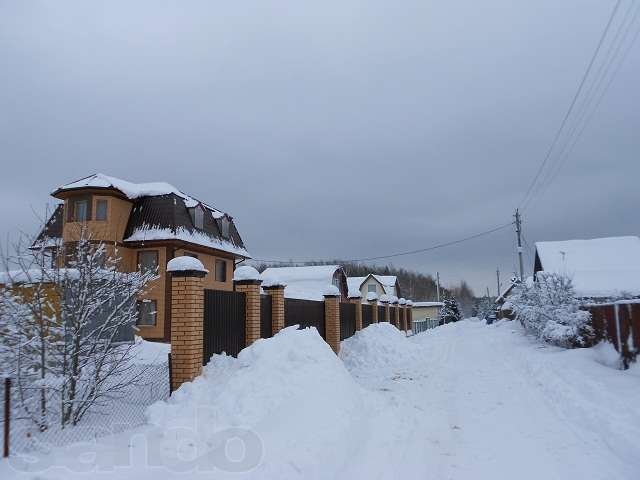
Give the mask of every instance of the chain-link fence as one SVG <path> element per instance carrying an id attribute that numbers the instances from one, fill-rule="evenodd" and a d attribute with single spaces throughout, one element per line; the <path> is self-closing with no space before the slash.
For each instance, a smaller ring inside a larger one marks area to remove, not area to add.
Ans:
<path id="1" fill-rule="evenodd" d="M 58 447 L 77 442 L 91 441 L 97 438 L 116 433 L 145 424 L 146 420 L 145 411 L 152 403 L 169 398 L 169 367 L 168 362 L 137 366 L 128 373 L 134 381 L 93 405 L 76 425 L 68 425 L 63 428 L 59 423 L 59 415 L 51 415 L 45 431 L 41 431 L 32 419 L 27 416 L 21 406 L 18 390 L 13 382 L 10 398 L 4 401 L 4 414 L 0 422 L 0 431 L 4 432 L 5 452 L 12 454 L 40 451 L 48 451 L 53 447 Z M 8 381 L 4 383 L 6 391 Z M 55 396 L 50 401 L 55 403 Z M 8 429 L 6 422 L 9 418 Z"/>

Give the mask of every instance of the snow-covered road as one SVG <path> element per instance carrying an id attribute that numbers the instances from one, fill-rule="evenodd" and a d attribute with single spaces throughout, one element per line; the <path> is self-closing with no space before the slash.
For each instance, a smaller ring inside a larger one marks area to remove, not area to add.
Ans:
<path id="1" fill-rule="evenodd" d="M 218 357 L 197 381 L 180 389 L 168 403 L 157 404 L 150 413 L 151 426 L 98 444 L 99 455 L 80 464 L 78 450 L 55 452 L 50 462 L 86 471 L 71 473 L 63 467 L 30 473 L 16 472 L 6 461 L 0 464 L 0 478 L 89 479 L 107 478 L 149 480 L 172 478 L 349 479 L 568 479 L 636 479 L 640 468 L 640 369 L 614 370 L 615 354 L 610 346 L 568 351 L 539 345 L 524 335 L 517 323 L 501 322 L 490 327 L 474 321 L 462 321 L 407 338 L 388 324 L 373 325 L 343 343 L 340 361 L 313 330 L 297 331 L 289 329 L 242 352 L 239 358 Z M 217 441 L 216 431 L 238 427 L 247 428 L 262 442 L 260 461 L 248 472 L 231 474 L 216 467 L 209 469 L 185 461 L 195 454 L 207 457 Z M 130 453 L 130 461 L 122 460 L 122 450 Z"/>

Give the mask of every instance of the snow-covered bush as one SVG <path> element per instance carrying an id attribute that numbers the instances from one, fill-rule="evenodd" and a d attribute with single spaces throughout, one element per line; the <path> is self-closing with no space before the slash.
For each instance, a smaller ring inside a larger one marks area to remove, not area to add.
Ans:
<path id="1" fill-rule="evenodd" d="M 527 330 L 546 342 L 564 347 L 573 347 L 585 345 L 587 339 L 593 332 L 590 322 L 590 312 L 580 310 L 580 302 L 576 299 L 571 279 L 567 276 L 554 273 L 538 272 L 536 281 L 531 284 L 524 282 L 516 287 L 514 294 L 509 298 L 517 318 Z"/>

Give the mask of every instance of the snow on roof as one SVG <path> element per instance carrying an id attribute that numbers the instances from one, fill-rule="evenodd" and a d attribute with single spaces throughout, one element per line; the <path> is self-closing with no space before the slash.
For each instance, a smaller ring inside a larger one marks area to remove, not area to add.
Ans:
<path id="1" fill-rule="evenodd" d="M 378 298 L 377 294 L 373 292 L 368 292 L 366 298 L 367 301 L 369 302 L 376 301 Z"/>
<path id="2" fill-rule="evenodd" d="M 182 227 L 176 229 L 175 231 L 169 228 L 146 227 L 136 229 L 130 236 L 124 239 L 124 242 L 140 242 L 156 240 L 179 240 L 207 247 L 212 248 L 246 258 L 251 258 L 246 249 L 235 245 L 231 242 L 210 236 L 203 232 L 195 230 L 191 232 Z"/>
<path id="3" fill-rule="evenodd" d="M 325 287 L 325 289 L 323 293 L 324 296 L 339 296 L 340 292 L 338 288 L 334 285 L 330 284 Z"/>
<path id="4" fill-rule="evenodd" d="M 440 307 L 444 306 L 444 303 L 440 302 L 426 301 L 416 301 L 418 302 L 414 302 L 411 304 L 415 307 Z"/>
<path id="5" fill-rule="evenodd" d="M 180 256 L 172 259 L 167 263 L 167 272 L 192 271 L 198 271 L 208 273 L 201 261 L 194 257 L 188 256 Z"/>
<path id="6" fill-rule="evenodd" d="M 285 283 L 285 297 L 290 298 L 317 300 L 323 300 L 323 295 L 326 290 L 328 285 L 332 284 L 334 273 L 342 267 L 336 265 L 322 265 L 318 266 L 284 267 L 273 267 L 265 269 L 262 273 L 263 284 L 275 279 L 279 282 Z"/>
<path id="7" fill-rule="evenodd" d="M 574 288 L 577 296 L 594 298 L 615 297 L 625 294 L 640 295 L 640 238 L 636 236 L 626 236 L 580 240 L 536 242 L 536 251 L 544 271 L 567 275 L 572 279 Z"/>
<path id="8" fill-rule="evenodd" d="M 135 183 L 113 177 L 101 173 L 97 173 L 76 181 L 60 186 L 56 192 L 81 188 L 112 188 L 121 192 L 128 198 L 132 200 L 143 197 L 150 196 L 157 196 L 173 194 L 183 198 L 187 207 L 194 207 L 199 204 L 201 204 L 211 211 L 215 218 L 221 218 L 224 213 L 182 192 L 172 185 L 165 182 L 157 182 Z"/>
<path id="9" fill-rule="evenodd" d="M 389 295 L 385 294 L 383 294 L 379 297 L 379 301 L 384 303 L 388 303 L 390 300 L 390 299 Z"/>
<path id="10" fill-rule="evenodd" d="M 236 281 L 259 280 L 261 280 L 261 276 L 259 272 L 252 266 L 245 265 L 237 268 L 234 273 L 233 280 Z"/>
<path id="11" fill-rule="evenodd" d="M 357 293 L 360 293 L 360 289 L 362 284 L 365 280 L 368 277 L 348 277 L 347 280 L 347 284 L 348 288 L 349 296 L 354 295 Z"/>
<path id="12" fill-rule="evenodd" d="M 394 293 L 393 289 L 395 288 L 397 281 L 397 276 L 387 275 L 379 275 L 373 274 L 373 277 L 380 282 L 383 286 L 386 293 L 390 295 Z"/>

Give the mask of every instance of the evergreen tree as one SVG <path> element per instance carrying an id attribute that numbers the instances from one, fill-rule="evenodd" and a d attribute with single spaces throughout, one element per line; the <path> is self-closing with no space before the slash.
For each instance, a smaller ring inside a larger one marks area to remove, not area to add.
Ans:
<path id="1" fill-rule="evenodd" d="M 460 310 L 458 303 L 454 297 L 450 296 L 446 296 L 443 301 L 444 304 L 441 310 L 440 315 L 444 322 L 444 323 L 457 322 L 462 318 Z"/>

